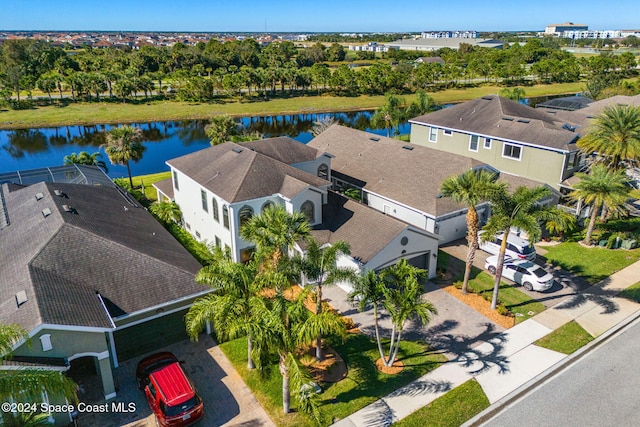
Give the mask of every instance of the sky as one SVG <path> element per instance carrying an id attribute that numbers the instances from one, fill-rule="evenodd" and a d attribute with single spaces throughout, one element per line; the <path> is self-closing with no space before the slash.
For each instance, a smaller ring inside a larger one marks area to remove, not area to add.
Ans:
<path id="1" fill-rule="evenodd" d="M 464 0 L 367 0 L 261 0 L 171 0 L 0 0 L 0 30 L 86 30 L 218 32 L 414 32 L 429 30 L 466 30 L 489 31 L 543 30 L 548 24 L 570 22 L 588 25 L 590 29 L 640 29 L 640 0 L 617 0 L 605 2 L 598 0 L 536 0 L 532 1 L 498 0 L 487 2 Z"/>

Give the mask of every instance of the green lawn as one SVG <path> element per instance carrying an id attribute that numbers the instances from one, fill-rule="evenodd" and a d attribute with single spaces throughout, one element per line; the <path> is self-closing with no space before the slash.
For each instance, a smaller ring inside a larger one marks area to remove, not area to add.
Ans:
<path id="1" fill-rule="evenodd" d="M 491 405 L 481 387 L 474 378 L 472 379 L 448 392 L 431 403 L 398 422 L 393 424 L 394 427 L 457 427 Z"/>
<path id="2" fill-rule="evenodd" d="M 330 425 L 334 419 L 341 419 L 438 367 L 447 360 L 443 355 L 431 352 L 424 344 L 406 341 L 402 343 L 399 358 L 405 365 L 405 369 L 397 375 L 382 374 L 375 368 L 374 363 L 379 356 L 375 342 L 362 334 L 349 334 L 344 343 L 338 341 L 332 345 L 348 365 L 348 374 L 346 378 L 336 383 L 321 385 L 324 391 L 321 395 L 322 403 L 320 410 L 323 420 L 323 425 Z M 275 423 L 280 426 L 312 426 L 311 420 L 304 415 L 295 412 L 285 415 L 282 410 L 281 377 L 276 365 L 270 366 L 264 376 L 255 371 L 249 371 L 246 367 L 246 339 L 239 339 L 221 344 L 221 348 Z"/>
<path id="3" fill-rule="evenodd" d="M 244 116 L 362 110 L 376 108 L 384 103 L 385 96 L 357 96 L 353 97 L 315 96 L 306 96 L 265 100 L 255 97 L 248 100 L 213 103 L 195 103 L 172 101 L 157 101 L 129 103 L 102 102 L 90 103 L 77 103 L 40 107 L 29 110 L 0 110 L 0 129 L 8 129 L 86 124 L 131 123 L 170 120 L 195 119 L 207 119 L 217 114 L 225 113 L 234 116 Z M 498 93 L 501 87 L 494 85 L 485 85 L 476 87 L 444 90 L 429 94 L 439 103 L 447 103 L 465 101 L 485 95 Z M 579 82 L 547 85 L 537 85 L 525 88 L 526 96 L 530 97 L 581 92 L 584 84 Z M 413 101 L 414 95 L 403 95 L 407 103 Z"/>
<path id="4" fill-rule="evenodd" d="M 618 249 L 614 250 L 597 247 L 587 248 L 575 242 L 567 242 L 554 246 L 544 247 L 548 252 L 544 256 L 551 263 L 577 275 L 585 278 L 590 283 L 594 284 L 640 259 L 640 249 L 628 250 Z"/>
<path id="5" fill-rule="evenodd" d="M 566 354 L 571 354 L 594 339 L 594 338 L 575 321 L 571 321 L 542 338 L 536 341 L 535 344 L 539 346 Z"/>
<path id="6" fill-rule="evenodd" d="M 619 293 L 618 297 L 622 297 L 638 303 L 640 303 L 640 282 L 638 282 Z"/>
<path id="7" fill-rule="evenodd" d="M 519 290 L 514 286 L 502 282 L 500 287 L 499 296 L 499 301 L 503 303 L 507 309 L 516 315 L 515 319 L 516 323 L 524 321 L 545 310 L 545 306 Z M 469 283 L 469 289 L 476 293 L 480 294 L 490 301 L 490 297 L 493 293 L 494 281 L 495 277 L 474 267 L 472 273 Z"/>
<path id="8" fill-rule="evenodd" d="M 144 185 L 144 193 L 146 198 L 151 202 L 156 201 L 157 197 L 157 193 L 155 189 L 152 185 L 154 183 L 171 177 L 171 171 L 156 173 L 155 174 L 143 175 L 132 177 L 133 183 L 135 187 L 140 187 L 138 186 Z"/>

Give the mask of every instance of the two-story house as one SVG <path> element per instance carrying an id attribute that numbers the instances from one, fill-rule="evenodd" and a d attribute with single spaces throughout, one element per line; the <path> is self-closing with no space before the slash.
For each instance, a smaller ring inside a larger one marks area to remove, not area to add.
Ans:
<path id="1" fill-rule="evenodd" d="M 560 184 L 580 169 L 583 159 L 576 144 L 580 136 L 575 124 L 562 119 L 543 110 L 536 109 L 496 95 L 489 95 L 411 119 L 411 143 L 472 158 L 487 164 L 500 171 L 537 181 L 559 190 Z"/>

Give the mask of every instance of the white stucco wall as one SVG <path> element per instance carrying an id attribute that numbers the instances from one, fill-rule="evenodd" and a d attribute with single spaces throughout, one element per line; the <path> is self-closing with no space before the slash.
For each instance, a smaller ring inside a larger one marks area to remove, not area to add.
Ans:
<path id="1" fill-rule="evenodd" d="M 434 236 L 428 235 L 411 227 L 407 227 L 381 251 L 365 264 L 364 268 L 367 270 L 378 270 L 393 265 L 401 258 L 410 259 L 423 254 L 429 253 L 428 260 L 428 277 L 433 278 L 436 274 L 436 270 L 438 243 L 438 239 Z M 403 246 L 402 241 L 405 236 L 408 242 Z"/>
<path id="2" fill-rule="evenodd" d="M 434 222 L 429 222 L 426 214 L 402 205 L 392 200 L 387 199 L 381 196 L 367 192 L 367 202 L 369 206 L 379 211 L 399 219 L 403 221 L 430 232 L 434 232 Z"/>

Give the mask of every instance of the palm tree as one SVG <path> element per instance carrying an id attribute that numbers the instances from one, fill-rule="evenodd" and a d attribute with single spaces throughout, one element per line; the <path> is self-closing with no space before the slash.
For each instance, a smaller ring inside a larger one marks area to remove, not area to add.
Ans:
<path id="1" fill-rule="evenodd" d="M 168 202 L 164 201 L 162 202 L 158 202 L 151 205 L 150 209 L 153 214 L 162 221 L 169 223 L 173 222 L 177 223 L 181 223 L 182 218 L 182 214 L 179 206 L 174 202 Z"/>
<path id="2" fill-rule="evenodd" d="M 293 263 L 297 270 L 301 271 L 309 282 L 316 288 L 315 296 L 316 302 L 316 315 L 322 314 L 322 287 L 328 285 L 333 285 L 338 282 L 347 280 L 350 281 L 355 278 L 355 273 L 352 269 L 337 267 L 337 258 L 342 255 L 347 255 L 351 252 L 348 243 L 341 241 L 337 241 L 329 245 L 321 247 L 314 238 L 309 238 L 307 247 L 304 256 L 298 256 L 293 258 Z M 320 361 L 324 359 L 324 355 L 322 349 L 322 335 L 318 334 L 316 341 L 316 359 Z"/>
<path id="3" fill-rule="evenodd" d="M 403 100 L 396 95 L 387 95 L 385 103 L 379 108 L 375 112 L 371 119 L 371 126 L 375 128 L 383 127 L 387 129 L 387 137 L 390 137 L 392 129 L 398 127 L 402 118 L 402 112 L 401 108 Z"/>
<path id="4" fill-rule="evenodd" d="M 575 175 L 581 179 L 574 186 L 574 190 L 571 194 L 572 199 L 582 200 L 587 204 L 591 206 L 591 214 L 585 237 L 583 243 L 587 245 L 591 245 L 591 238 L 594 227 L 597 214 L 600 208 L 605 208 L 611 211 L 618 211 L 625 202 L 628 196 L 629 188 L 627 185 L 628 179 L 624 170 L 609 170 L 603 165 L 595 165 L 591 167 L 589 174 L 581 173 Z"/>
<path id="5" fill-rule="evenodd" d="M 64 165 L 75 164 L 88 165 L 93 166 L 97 166 L 103 169 L 107 174 L 108 170 L 105 162 L 98 158 L 102 156 L 100 152 L 94 152 L 92 155 L 85 151 L 81 151 L 79 154 L 73 153 L 64 157 Z"/>
<path id="6" fill-rule="evenodd" d="M 240 228 L 240 236 L 245 240 L 253 243 L 257 246 L 256 258 L 263 261 L 262 267 L 269 268 L 276 271 L 287 249 L 297 242 L 306 239 L 310 233 L 310 226 L 305 215 L 299 212 L 288 213 L 282 205 L 268 206 L 262 213 L 254 216 Z"/>
<path id="7" fill-rule="evenodd" d="M 3 370 L 0 376 L 0 399 L 5 402 L 12 398 L 24 402 L 41 402 L 44 390 L 51 397 L 63 397 L 73 402 L 78 402 L 76 393 L 77 385 L 69 378 L 56 371 L 31 368 L 10 370 Z M 21 326 L 11 324 L 7 325 L 0 324 L 0 360 L 10 359 L 13 347 L 19 341 L 28 339 L 28 334 Z M 22 426 L 26 420 L 30 422 L 33 420 L 15 419 L 8 412 L 4 412 L 1 417 L 3 422 L 9 426 Z"/>
<path id="8" fill-rule="evenodd" d="M 384 284 L 383 291 L 384 296 L 383 304 L 391 319 L 392 325 L 388 357 L 382 356 L 382 360 L 385 366 L 390 367 L 396 360 L 404 328 L 407 321 L 414 320 L 418 321 L 425 326 L 437 312 L 436 308 L 429 302 L 422 299 L 423 287 L 419 280 L 426 275 L 426 271 L 410 265 L 406 259 L 401 259 L 397 264 L 384 270 L 382 274 Z"/>
<path id="9" fill-rule="evenodd" d="M 229 141 L 230 137 L 238 133 L 238 125 L 234 119 L 228 115 L 225 114 L 216 116 L 210 119 L 210 123 L 205 128 L 205 133 L 210 139 L 211 145 L 218 145 L 223 143 Z"/>
<path id="10" fill-rule="evenodd" d="M 213 288 L 215 292 L 204 297 L 197 299 L 187 313 L 185 319 L 187 331 L 191 338 L 197 340 L 198 334 L 205 328 L 207 321 L 212 323 L 217 337 L 222 340 L 235 339 L 241 336 L 247 336 L 248 346 L 247 350 L 248 364 L 248 369 L 255 369 L 253 349 L 254 337 L 262 335 L 263 323 L 262 314 L 265 310 L 265 300 L 258 294 L 262 290 L 261 282 L 257 280 L 258 266 L 254 260 L 245 264 L 234 262 L 217 247 L 216 261 L 202 268 L 196 275 L 196 281 L 201 284 L 205 284 Z"/>
<path id="11" fill-rule="evenodd" d="M 130 161 L 138 162 L 141 159 L 146 148 L 141 142 L 142 138 L 142 129 L 126 125 L 111 129 L 106 134 L 107 143 L 102 146 L 112 164 L 116 164 L 123 165 L 127 167 L 128 174 L 131 187 L 133 188 L 133 184 L 130 167 Z"/>
<path id="12" fill-rule="evenodd" d="M 625 161 L 635 162 L 640 159 L 640 107 L 620 105 L 614 105 L 604 109 L 602 113 L 598 116 L 586 135 L 578 141 L 577 145 L 584 152 L 589 155 L 595 152 L 599 156 L 599 160 L 610 168 L 617 169 L 622 167 Z"/>
<path id="13" fill-rule="evenodd" d="M 516 189 L 513 194 L 509 194 L 505 186 L 491 196 L 492 214 L 484 228 L 483 239 L 494 239 L 499 234 L 503 234 L 502 242 L 498 256 L 491 309 L 495 310 L 497 306 L 498 296 L 508 236 L 512 227 L 516 227 L 526 232 L 532 243 L 539 240 L 542 231 L 540 223 L 552 220 L 558 222 L 562 214 L 560 209 L 556 207 L 543 206 L 540 202 L 551 195 L 550 189 L 541 186 L 530 189 L 522 186 Z"/>
<path id="14" fill-rule="evenodd" d="M 357 277 L 353 284 L 353 291 L 348 295 L 348 299 L 353 302 L 357 302 L 359 311 L 363 312 L 370 307 L 373 309 L 374 329 L 378 350 L 382 360 L 384 360 L 384 352 L 382 346 L 379 328 L 379 312 L 385 297 L 384 292 L 384 287 L 385 283 L 380 275 L 374 271 L 369 270 Z"/>
<path id="15" fill-rule="evenodd" d="M 478 240 L 479 220 L 476 206 L 481 202 L 488 199 L 502 184 L 497 184 L 498 174 L 482 169 L 471 169 L 461 175 L 449 177 L 442 182 L 441 187 L 441 192 L 442 196 L 450 198 L 456 202 L 467 206 L 468 208 L 466 216 L 468 249 L 463 283 L 461 292 L 467 294 L 467 288 L 473 262 L 475 258 L 476 251 L 479 247 Z"/>

